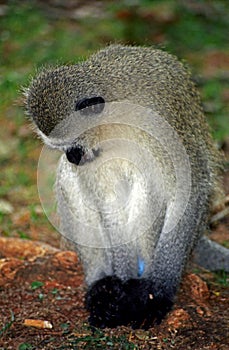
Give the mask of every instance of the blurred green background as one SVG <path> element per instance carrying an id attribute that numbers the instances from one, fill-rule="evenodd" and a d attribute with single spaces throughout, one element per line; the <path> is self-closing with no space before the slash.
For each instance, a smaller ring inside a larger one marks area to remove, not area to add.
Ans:
<path id="1" fill-rule="evenodd" d="M 190 66 L 200 91 L 205 111 L 212 128 L 213 135 L 220 146 L 224 145 L 229 136 L 229 121 L 228 117 L 229 87 L 228 83 L 229 51 L 228 39 L 229 27 L 229 0 L 221 1 L 151 1 L 147 0 L 137 1 L 67 1 L 47 0 L 45 1 L 0 1 L 0 154 L 0 234 L 6 236 L 15 236 L 25 238 L 39 239 L 57 244 L 56 234 L 42 213 L 36 187 L 36 171 L 39 155 L 42 145 L 33 132 L 23 109 L 23 87 L 28 86 L 32 76 L 43 66 L 78 62 L 94 51 L 110 43 L 119 43 L 156 46 L 177 55 L 184 63 Z"/>

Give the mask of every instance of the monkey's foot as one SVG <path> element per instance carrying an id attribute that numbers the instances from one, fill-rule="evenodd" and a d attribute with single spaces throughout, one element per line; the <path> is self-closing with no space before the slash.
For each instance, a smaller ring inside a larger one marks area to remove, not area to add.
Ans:
<path id="1" fill-rule="evenodd" d="M 134 328 L 149 328 L 154 323 L 160 323 L 166 314 L 171 310 L 173 303 L 170 298 L 162 297 L 155 297 L 153 292 L 149 292 L 151 286 L 151 282 L 145 279 L 133 279 L 123 282 L 118 278 L 114 276 L 108 276 L 94 283 L 88 291 L 86 297 L 86 306 L 90 314 L 89 321 L 91 325 L 102 328 L 107 327 L 115 327 L 119 325 L 130 325 Z"/>

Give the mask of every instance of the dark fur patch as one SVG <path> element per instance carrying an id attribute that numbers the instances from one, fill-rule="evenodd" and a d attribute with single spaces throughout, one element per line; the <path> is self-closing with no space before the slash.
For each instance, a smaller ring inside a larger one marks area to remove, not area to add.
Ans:
<path id="1" fill-rule="evenodd" d="M 66 151 L 66 154 L 68 161 L 74 164 L 79 165 L 84 154 L 85 153 L 82 147 L 80 146 L 76 146 Z"/>
<path id="2" fill-rule="evenodd" d="M 144 279 L 133 279 L 123 282 L 118 278 L 114 276 L 107 276 L 93 284 L 88 291 L 86 297 L 86 306 L 90 314 L 89 321 L 92 326 L 103 328 L 106 327 L 115 327 L 119 325 L 129 325 L 135 328 L 148 328 L 155 323 L 160 323 L 163 318 L 172 307 L 173 303 L 170 297 L 156 297 L 154 294 L 151 281 Z"/>

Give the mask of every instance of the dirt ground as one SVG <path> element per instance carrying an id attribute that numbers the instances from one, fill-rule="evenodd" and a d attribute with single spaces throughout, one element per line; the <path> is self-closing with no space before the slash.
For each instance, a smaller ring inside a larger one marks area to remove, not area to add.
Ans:
<path id="1" fill-rule="evenodd" d="M 211 350 L 229 350 L 229 297 L 228 282 L 225 275 L 221 275 L 221 284 L 218 277 L 211 273 L 191 264 L 184 278 L 173 310 L 161 324 L 148 330 L 133 330 L 127 327 L 119 327 L 115 329 L 94 330 L 89 327 L 87 320 L 88 314 L 84 307 L 84 297 L 86 288 L 83 279 L 83 272 L 75 252 L 67 251 L 62 251 L 45 243 L 16 238 L 0 237 L 0 317 L 1 321 L 0 338 L 0 350 L 63 349 L 146 349 Z M 214 229 L 212 237 L 220 242 L 226 241 L 229 230 L 229 217 L 222 220 Z M 198 268 L 198 273 L 192 271 Z"/>

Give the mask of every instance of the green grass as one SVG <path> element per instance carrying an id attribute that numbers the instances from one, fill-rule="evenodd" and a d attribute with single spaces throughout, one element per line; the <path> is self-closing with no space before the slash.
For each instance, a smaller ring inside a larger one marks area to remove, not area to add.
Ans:
<path id="1" fill-rule="evenodd" d="M 126 336 L 125 335 L 115 336 L 111 336 L 107 335 L 102 331 L 98 329 L 94 329 L 93 333 L 91 334 L 80 337 L 75 337 L 69 338 L 69 343 L 63 346 L 58 347 L 57 350 L 62 350 L 71 348 L 72 349 L 80 349 L 78 348 L 85 349 L 114 349 L 131 350 L 135 350 L 139 349 L 139 347 L 133 343 L 127 340 Z"/>
<path id="2" fill-rule="evenodd" d="M 227 288 L 228 286 L 229 288 L 229 273 L 228 273 L 223 270 L 218 272 L 217 272 L 213 275 L 215 275 L 216 283 L 217 283 L 222 286 Z"/>
<path id="3" fill-rule="evenodd" d="M 10 321 L 9 321 L 3 325 L 3 326 L 0 330 L 0 337 L 4 335 L 9 330 L 13 324 L 15 320 L 15 318 L 14 314 L 10 309 L 11 315 Z"/>
<path id="4" fill-rule="evenodd" d="M 200 51 L 207 50 L 211 48 L 222 48 L 227 41 L 228 25 L 228 18 L 226 14 L 228 10 L 228 2 L 224 1 L 213 1 L 211 6 L 207 6 L 207 1 L 199 1 L 200 5 L 202 2 L 202 10 L 195 12 L 190 10 L 182 5 L 178 5 L 176 9 L 176 14 L 178 18 L 168 29 L 168 36 L 171 48 L 172 50 L 172 45 L 176 44 L 176 49 L 180 54 L 184 51 Z"/>
<path id="5" fill-rule="evenodd" d="M 213 135 L 217 140 L 222 141 L 229 135 L 229 128 L 228 115 L 229 109 L 227 105 L 223 100 L 223 91 L 229 87 L 228 82 L 216 77 L 215 79 L 210 79 L 202 86 L 201 90 L 202 98 L 204 102 L 207 116 L 213 132 Z"/>
<path id="6" fill-rule="evenodd" d="M 28 343 L 23 343 L 19 345 L 18 350 L 33 350 L 36 348 L 34 346 Z"/>
<path id="7" fill-rule="evenodd" d="M 1 18 L 0 27 L 1 31 L 0 40 L 0 72 L 2 76 L 0 83 L 0 91 L 1 97 L 0 106 L 3 111 L 8 110 L 19 96 L 21 87 L 28 85 L 30 74 L 34 75 L 37 69 L 45 65 L 53 65 L 59 63 L 76 63 L 90 52 L 107 43 L 116 41 L 151 45 L 157 32 L 161 32 L 165 38 L 163 46 L 183 58 L 191 52 L 203 52 L 210 49 L 219 49 L 224 48 L 227 41 L 228 25 L 228 18 L 226 17 L 227 1 L 213 1 L 209 15 L 199 14 L 192 11 L 174 1 L 146 1 L 136 2 L 137 6 L 131 6 L 123 0 L 117 3 L 107 3 L 107 16 L 100 19 L 94 18 L 86 18 L 75 22 L 68 19 L 50 20 L 36 5 L 36 1 L 11 1 L 6 15 Z M 154 21 L 150 18 L 145 17 L 144 13 L 160 13 L 170 11 L 174 16 L 172 23 Z M 25 123 L 23 112 L 19 109 L 15 108 L 17 112 L 15 116 L 19 124 Z M 225 119 L 224 107 L 221 103 L 220 110 L 217 110 L 216 119 Z M 220 103 L 220 89 L 214 94 L 214 102 Z M 217 127 L 224 129 L 226 123 L 219 121 Z M 120 11 L 127 11 L 127 18 L 120 16 Z M 224 137 L 225 133 L 216 132 L 216 137 Z M 131 20 L 128 20 L 128 10 L 129 14 Z M 207 7 L 207 3 L 201 1 Z M 215 10 L 215 16 L 211 15 Z"/>

